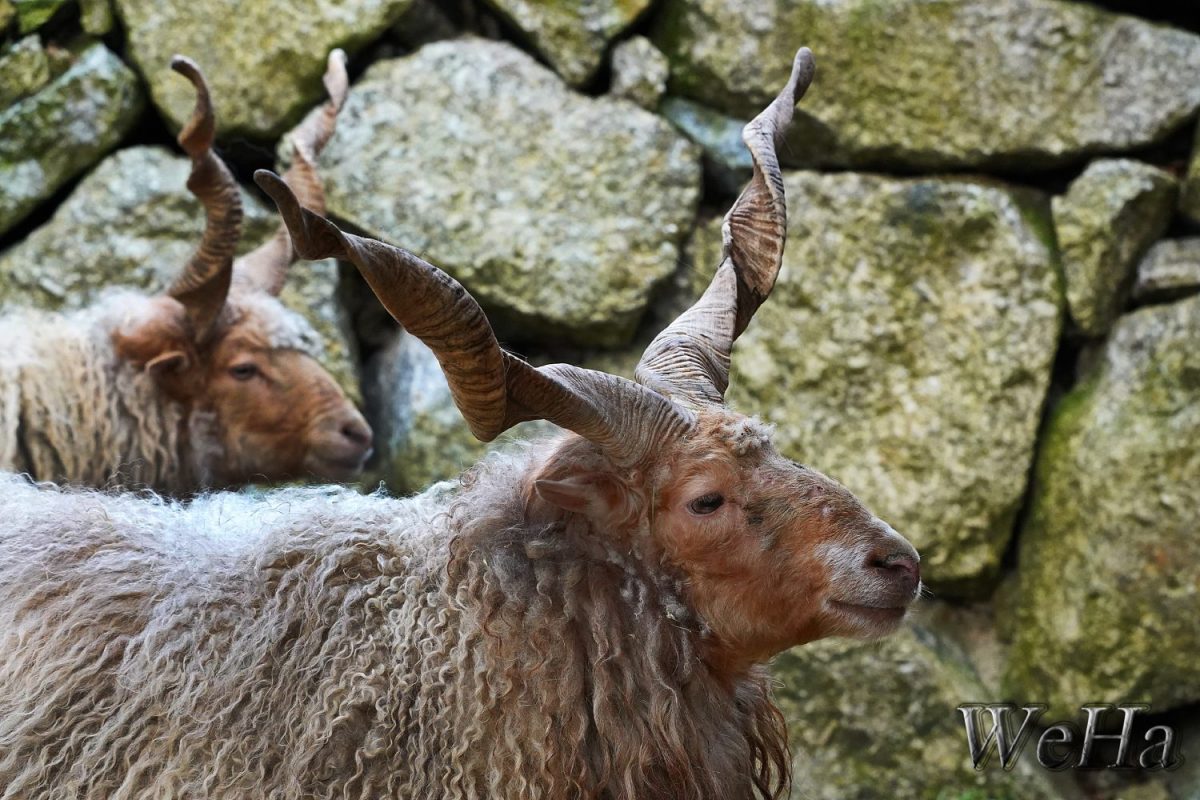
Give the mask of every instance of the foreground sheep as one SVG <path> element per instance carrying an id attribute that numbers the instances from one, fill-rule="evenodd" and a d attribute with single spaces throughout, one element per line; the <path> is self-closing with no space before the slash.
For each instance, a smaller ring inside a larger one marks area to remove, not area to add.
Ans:
<path id="1" fill-rule="evenodd" d="M 164 296 L 150 297 L 131 291 L 112 291 L 88 309 L 64 314 L 17 310 L 0 318 L 0 334 L 7 347 L 0 359 L 0 469 L 27 473 L 36 478 L 92 486 L 148 486 L 161 492 L 185 493 L 208 487 L 305 476 L 336 480 L 354 476 L 369 452 L 371 430 L 329 374 L 314 359 L 321 345 L 311 326 L 276 300 L 293 255 L 286 227 L 262 247 L 234 263 L 242 213 L 236 182 L 211 148 L 215 124 L 207 90 L 198 69 L 184 58 L 172 64 L 197 86 L 197 110 L 178 140 L 194 161 L 189 187 L 204 203 L 208 219 L 203 241 L 188 267 Z M 347 89 L 343 54 L 332 54 L 327 81 L 332 96 L 324 111 L 292 134 L 296 158 L 287 178 L 306 203 L 320 207 L 324 196 L 312 163 L 329 138 Z"/>
<path id="2" fill-rule="evenodd" d="M 284 183 L 266 173 L 259 180 L 279 204 L 302 255 L 342 255 L 357 264 L 387 307 L 439 354 L 458 405 L 480 437 L 489 438 L 521 419 L 547 417 L 575 433 L 482 462 L 459 481 L 404 501 L 316 488 L 278 491 L 257 500 L 229 494 L 202 497 L 186 508 L 142 499 L 40 488 L 9 477 L 0 487 L 0 796 L 7 798 L 518 798 L 775 798 L 787 792 L 789 761 L 783 719 L 773 703 L 764 661 L 784 648 L 830 635 L 879 636 L 894 630 L 919 589 L 917 555 L 911 546 L 834 481 L 778 455 L 762 425 L 722 407 L 732 343 L 772 288 L 783 255 L 784 205 L 774 140 L 812 77 L 811 55 L 802 49 L 787 88 L 745 131 L 757 167 L 753 181 L 727 217 L 727 256 L 705 296 L 650 345 L 634 382 L 564 365 L 535 369 L 500 350 L 478 306 L 453 279 L 402 250 L 348 235 L 299 207 Z"/>

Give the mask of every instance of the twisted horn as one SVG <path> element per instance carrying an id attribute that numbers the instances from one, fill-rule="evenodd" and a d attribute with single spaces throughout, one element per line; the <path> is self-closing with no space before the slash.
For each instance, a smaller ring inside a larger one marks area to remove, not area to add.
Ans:
<path id="1" fill-rule="evenodd" d="M 728 381 L 732 345 L 772 290 L 781 267 L 786 233 L 786 208 L 781 170 L 776 155 L 776 146 L 792 118 L 794 106 L 805 93 L 813 78 L 815 67 L 810 49 L 802 48 L 796 53 L 789 81 L 772 103 L 743 129 L 743 139 L 754 161 L 753 178 L 726 216 L 722 228 L 723 243 L 722 264 L 702 297 L 652 341 L 634 371 L 637 382 L 689 406 L 722 404 Z"/>
<path id="2" fill-rule="evenodd" d="M 345 52 L 336 48 L 329 55 L 323 80 L 329 98 L 319 112 L 308 117 L 288 136 L 293 150 L 292 164 L 283 177 L 296 193 L 302 206 L 323 215 L 326 211 L 323 186 L 315 166 L 316 161 L 335 131 L 337 116 L 344 104 L 349 87 Z M 281 224 L 273 237 L 234 263 L 234 274 L 237 279 L 272 295 L 278 295 L 284 286 L 288 268 L 297 259 L 285 224 Z"/>
<path id="3" fill-rule="evenodd" d="M 206 214 L 206 226 L 201 243 L 181 274 L 167 290 L 167 294 L 184 304 L 198 342 L 209 335 L 224 304 L 231 280 L 233 256 L 240 237 L 242 217 L 241 201 L 236 182 L 223 162 L 211 150 L 215 132 L 214 112 L 207 84 L 198 66 L 188 58 L 177 55 L 172 58 L 171 68 L 191 81 L 196 90 L 196 104 L 191 118 L 178 137 L 179 144 L 192 160 L 192 169 L 186 186 L 203 204 Z"/>
<path id="4" fill-rule="evenodd" d="M 411 253 L 385 243 L 345 233 L 329 221 L 301 207 L 288 185 L 274 173 L 259 169 L 254 180 L 277 204 L 299 256 L 309 259 L 336 257 L 353 262 L 391 315 L 432 350 L 445 372 L 452 396 L 475 437 L 487 442 L 519 422 L 543 418 L 597 443 L 618 464 L 634 464 L 653 452 L 665 439 L 682 437 L 695 425 L 693 416 L 664 397 L 623 378 L 563 364 L 536 368 L 501 349 L 482 309 L 466 289 L 449 275 Z"/>

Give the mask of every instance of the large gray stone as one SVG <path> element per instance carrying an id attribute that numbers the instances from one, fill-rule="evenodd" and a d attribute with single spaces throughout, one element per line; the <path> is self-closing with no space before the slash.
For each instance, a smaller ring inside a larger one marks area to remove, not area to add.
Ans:
<path id="1" fill-rule="evenodd" d="M 53 193 L 113 148 L 135 122 L 142 107 L 142 99 L 136 76 L 101 44 L 93 44 L 81 52 L 67 70 L 34 94 L 0 111 L 0 234 L 10 229 Z"/>
<path id="2" fill-rule="evenodd" d="M 684 98 L 668 97 L 660 105 L 659 112 L 671 122 L 690 139 L 702 148 L 706 176 L 725 194 L 736 195 L 752 176 L 753 162 L 742 138 L 742 131 L 747 121 L 731 117 Z"/>
<path id="3" fill-rule="evenodd" d="M 1138 266 L 1132 295 L 1134 302 L 1156 302 L 1175 299 L 1190 294 L 1200 293 L 1200 238 L 1188 238 L 1161 241 L 1152 246 Z"/>
<path id="4" fill-rule="evenodd" d="M 1133 160 L 1099 160 L 1092 163 L 1070 186 L 1066 194 L 1052 200 L 1053 217 L 1061 254 L 1068 305 L 1072 318 L 1083 333 L 1090 336 L 1103 336 L 1121 311 L 1130 291 L 1138 261 L 1169 224 L 1175 204 L 1178 183 L 1172 176 L 1154 167 Z"/>
<path id="5" fill-rule="evenodd" d="M 432 43 L 410 57 L 375 63 L 356 85 L 339 119 L 339 133 L 322 156 L 330 212 L 368 233 L 417 252 L 454 275 L 481 301 L 508 339 L 566 339 L 583 344 L 618 345 L 628 341 L 655 288 L 676 266 L 680 242 L 689 232 L 699 193 L 700 169 L 697 150 L 665 121 L 623 100 L 587 98 L 572 92 L 557 77 L 512 46 L 477 39 Z"/>
<path id="6" fill-rule="evenodd" d="M 277 137 L 325 94 L 321 83 L 329 51 L 338 46 L 352 52 L 385 31 L 405 10 L 411 0 L 341 0 L 332 3 L 319 0 L 115 0 L 128 35 L 129 54 L 148 83 L 153 101 L 174 129 L 183 126 L 195 103 L 193 86 L 168 68 L 172 54 L 181 53 L 194 58 L 204 71 L 213 95 L 219 119 L 219 136 L 224 139 L 240 136 L 264 139 Z"/>
<path id="7" fill-rule="evenodd" d="M 612 82 L 610 92 L 614 97 L 627 99 L 648 110 L 655 111 L 664 93 L 669 73 L 669 65 L 664 55 L 646 37 L 636 36 L 615 46 L 612 58 Z"/>
<path id="8" fill-rule="evenodd" d="M 1123 316 L 1116 323 L 1095 366 L 1054 410 L 1040 449 L 1031 515 L 1021 535 L 1018 600 L 1008 627 L 1014 631 L 1005 687 L 1013 697 L 1037 697 L 1063 714 L 1086 702 L 1142 701 L 1159 710 L 1200 700 L 1200 626 L 1200 448 L 1200 296 L 1165 305 L 1148 307 Z"/>
<path id="9" fill-rule="evenodd" d="M 1124 150 L 1159 141 L 1189 120 L 1200 105 L 1200 36 L 1109 13 L 1086 3 L 1051 0 L 888 0 L 669 0 L 660 15 L 655 40 L 672 61 L 672 91 L 739 117 L 750 118 L 784 84 L 797 47 L 809 45 L 817 56 L 817 78 L 797 117 L 792 143 L 782 156 L 799 167 L 817 164 L 933 169 L 985 166 L 1028 168 L 1074 161 L 1087 154 Z"/>
<path id="10" fill-rule="evenodd" d="M 948 179 L 901 180 L 860 174 L 785 174 L 789 219 L 784 265 L 775 289 L 735 348 L 729 397 L 736 408 L 762 416 L 777 427 L 775 440 L 785 452 L 839 479 L 921 550 L 923 576 L 942 593 L 980 594 L 997 574 L 1026 484 L 1038 422 L 1060 330 L 1061 300 L 1044 197 L 990 183 Z M 699 276 L 709 275 L 719 259 L 720 219 L 700 229 L 693 250 Z"/>
<path id="11" fill-rule="evenodd" d="M 0 256 L 0 304 L 57 309 L 85 306 L 104 288 L 116 285 L 162 290 L 175 278 L 198 244 L 204 227 L 204 210 L 185 187 L 191 162 L 159 148 L 135 147 L 116 152 L 97 167 L 58 208 L 51 220 Z M 324 363 L 352 397 L 358 397 L 357 364 L 347 320 L 337 300 L 338 268 L 334 260 L 295 264 L 280 299 L 307 318 L 322 336 L 325 346 Z M 275 213 L 243 191 L 245 214 L 244 235 L 238 252 L 246 252 L 273 234 L 280 221 Z"/>
<path id="12" fill-rule="evenodd" d="M 610 42 L 638 18 L 651 4 L 651 0 L 487 0 L 491 5 L 528 36 L 535 48 L 546 58 L 557 73 L 573 86 L 581 86 L 589 80 L 597 69 Z"/>
<path id="13" fill-rule="evenodd" d="M 519 441 L 553 435 L 558 429 L 550 423 L 539 421 L 522 423 L 504 434 L 492 443 L 484 444 L 473 437 L 451 397 L 444 375 L 433 353 L 415 337 L 401 331 L 389 345 L 373 355 L 366 366 L 364 388 L 367 415 L 374 431 L 377 456 L 371 470 L 371 480 L 383 481 L 393 493 L 404 495 L 417 492 L 438 481 L 455 478 L 493 448 L 510 446 Z"/>
<path id="14" fill-rule="evenodd" d="M 994 695 L 982 685 L 964 654 L 948 641 L 921 625 L 910 625 L 879 643 L 826 640 L 794 648 L 776 659 L 772 672 L 781 685 L 775 692 L 789 724 L 795 779 L 792 796 L 797 800 L 877 800 L 882 797 L 927 800 L 973 799 L 1030 800 L 1070 797 L 1027 757 L 1020 759 L 1011 773 L 994 766 L 979 772 L 972 767 L 963 722 L 955 707 L 963 703 L 995 701 Z"/>

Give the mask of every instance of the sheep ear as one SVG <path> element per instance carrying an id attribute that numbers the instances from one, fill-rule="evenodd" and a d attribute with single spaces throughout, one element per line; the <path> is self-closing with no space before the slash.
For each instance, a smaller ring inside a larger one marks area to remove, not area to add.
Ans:
<path id="1" fill-rule="evenodd" d="M 623 505 L 624 493 L 619 485 L 610 476 L 595 472 L 587 472 L 560 479 L 540 479 L 534 481 L 534 489 L 543 500 L 568 511 L 595 518 L 611 516 Z"/>
<path id="2" fill-rule="evenodd" d="M 147 361 L 143 367 L 143 371 L 154 374 L 162 374 L 179 371 L 188 367 L 188 358 L 187 353 L 181 350 L 171 350 L 163 352 Z"/>

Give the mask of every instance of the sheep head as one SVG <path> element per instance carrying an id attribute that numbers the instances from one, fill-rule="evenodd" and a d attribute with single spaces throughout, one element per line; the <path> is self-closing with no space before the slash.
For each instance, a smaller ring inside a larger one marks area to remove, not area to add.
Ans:
<path id="1" fill-rule="evenodd" d="M 581 515 L 623 549 L 642 549 L 650 563 L 666 563 L 681 577 L 689 599 L 707 631 L 707 658 L 714 667 L 734 674 L 786 648 L 829 635 L 873 637 L 895 630 L 919 590 L 918 555 L 912 546 L 835 481 L 778 453 L 765 426 L 724 406 L 732 345 L 771 291 L 781 266 L 786 229 L 786 207 L 776 145 L 815 72 L 810 51 L 798 51 L 790 79 L 777 98 L 745 128 L 743 136 L 754 160 L 754 176 L 725 219 L 723 260 L 704 295 L 650 344 L 631 380 L 561 364 L 536 368 L 500 349 L 480 306 L 449 276 L 405 250 L 345 233 L 320 216 L 302 208 L 283 180 L 260 170 L 255 179 L 277 203 L 303 257 L 338 256 L 354 263 L 391 314 L 433 349 L 447 375 L 453 398 L 476 436 L 487 441 L 518 422 L 542 417 L 574 432 L 528 478 L 527 515 L 539 524 L 564 515 Z"/>
<path id="2" fill-rule="evenodd" d="M 233 258 L 241 233 L 242 209 L 238 186 L 226 166 L 212 150 L 215 128 L 213 105 L 202 73 L 191 60 L 176 56 L 170 66 L 192 82 L 197 92 L 195 111 L 177 140 L 193 162 L 187 187 L 203 202 L 207 224 L 199 247 L 167 292 L 136 307 L 112 337 L 119 356 L 151 374 L 168 396 L 207 418 L 219 452 L 212 460 L 213 481 L 222 485 L 305 477 L 336 481 L 355 476 L 370 453 L 371 429 L 335 381 L 318 363 L 319 338 L 301 317 L 286 309 L 277 298 L 295 256 L 286 227 L 281 225 L 274 238 L 240 259 Z M 323 210 L 323 189 L 313 164 L 331 135 L 348 88 L 344 53 L 335 50 L 330 56 L 325 81 L 330 98 L 321 111 L 290 134 L 295 158 L 286 179 L 308 206 Z"/>

